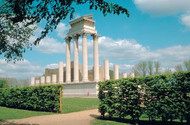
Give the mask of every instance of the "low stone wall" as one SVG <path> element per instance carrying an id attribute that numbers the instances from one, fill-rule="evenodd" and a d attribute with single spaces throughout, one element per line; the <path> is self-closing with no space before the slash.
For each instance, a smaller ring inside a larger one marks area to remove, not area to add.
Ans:
<path id="1" fill-rule="evenodd" d="M 64 84 L 63 89 L 63 96 L 66 97 L 97 97 L 98 95 L 98 83 L 96 82 L 90 82 L 82 83 L 78 82 L 80 83 L 74 83 Z"/>

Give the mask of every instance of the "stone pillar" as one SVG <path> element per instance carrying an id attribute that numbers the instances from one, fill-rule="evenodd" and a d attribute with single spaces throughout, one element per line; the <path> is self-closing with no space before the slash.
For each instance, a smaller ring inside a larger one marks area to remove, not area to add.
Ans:
<path id="1" fill-rule="evenodd" d="M 93 34 L 93 45 L 94 49 L 93 47 L 94 51 L 93 53 L 94 55 L 94 81 L 98 82 L 99 80 L 99 61 L 98 46 L 98 34 Z"/>
<path id="2" fill-rule="evenodd" d="M 34 86 L 35 84 L 35 77 L 32 77 L 31 80 L 31 86 Z"/>
<path id="3" fill-rule="evenodd" d="M 49 84 L 51 83 L 51 77 L 50 76 L 46 76 L 46 83 Z"/>
<path id="4" fill-rule="evenodd" d="M 106 60 L 104 62 L 104 76 L 105 80 L 109 80 L 110 79 L 109 72 L 109 62 L 110 61 Z"/>
<path id="5" fill-rule="evenodd" d="M 88 63 L 87 48 L 87 35 L 88 34 L 84 33 L 82 35 L 82 48 L 83 62 L 83 69 L 82 73 L 83 71 L 83 76 L 82 80 L 83 82 L 87 82 L 88 80 Z"/>
<path id="6" fill-rule="evenodd" d="M 127 73 L 122 73 L 122 78 L 127 78 Z"/>
<path id="7" fill-rule="evenodd" d="M 131 73 L 131 77 L 134 78 L 135 76 L 135 74 L 133 73 Z"/>
<path id="8" fill-rule="evenodd" d="M 70 40 L 72 39 L 68 38 L 66 40 L 66 82 L 69 83 L 71 82 L 71 67 L 70 64 L 71 66 L 70 55 Z"/>
<path id="9" fill-rule="evenodd" d="M 114 79 L 119 79 L 119 70 L 118 65 L 115 64 L 114 67 Z"/>
<path id="10" fill-rule="evenodd" d="M 74 50 L 74 82 L 79 82 L 79 54 L 78 43 L 78 39 L 79 35 L 75 35 L 74 37 L 73 35 L 74 42 L 74 46 L 73 44 Z"/>
<path id="11" fill-rule="evenodd" d="M 41 84 L 45 84 L 45 77 L 43 76 L 42 75 L 40 79 L 41 83 Z"/>
<path id="12" fill-rule="evenodd" d="M 52 83 L 55 84 L 56 84 L 57 80 L 57 78 L 56 74 L 52 74 Z"/>
<path id="13" fill-rule="evenodd" d="M 35 84 L 38 85 L 40 84 L 40 80 L 35 80 Z"/>
<path id="14" fill-rule="evenodd" d="M 58 74 L 59 78 L 59 83 L 62 84 L 63 82 L 63 72 L 64 74 L 63 67 L 63 62 L 59 62 L 59 76 Z"/>

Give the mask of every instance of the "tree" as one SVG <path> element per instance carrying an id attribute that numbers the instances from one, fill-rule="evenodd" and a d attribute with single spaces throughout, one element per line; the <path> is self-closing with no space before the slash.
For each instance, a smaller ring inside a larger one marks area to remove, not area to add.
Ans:
<path id="1" fill-rule="evenodd" d="M 183 70 L 182 65 L 180 64 L 176 65 L 175 68 L 176 72 L 182 72 Z"/>
<path id="2" fill-rule="evenodd" d="M 155 70 L 155 74 L 158 74 L 160 69 L 161 64 L 160 63 L 159 61 L 154 61 Z"/>
<path id="3" fill-rule="evenodd" d="M 140 62 L 132 68 L 133 73 L 134 71 L 135 76 L 146 76 L 147 70 L 147 65 L 146 61 L 141 61 L 143 62 Z"/>
<path id="4" fill-rule="evenodd" d="M 149 75 L 152 75 L 153 73 L 153 61 L 148 61 L 148 71 Z"/>
<path id="5" fill-rule="evenodd" d="M 13 61 L 21 60 L 22 58 L 22 54 L 27 50 L 25 49 L 30 48 L 31 50 L 32 45 L 33 44 L 29 42 L 29 39 L 36 27 L 35 26 L 33 27 L 30 26 L 26 27 L 27 21 L 25 21 L 14 23 L 13 22 L 10 18 L 15 16 L 14 14 L 8 15 L 7 14 L 7 13 L 11 13 L 11 10 L 2 9 L 1 7 L 0 12 L 0 55 L 2 55 L 8 60 L 6 61 L 15 60 Z M 3 7 L 7 7 L 4 4 L 0 6 Z"/>
<path id="6" fill-rule="evenodd" d="M 190 71 L 190 60 L 186 60 L 185 62 L 184 60 L 184 66 L 187 71 Z"/>
<path id="7" fill-rule="evenodd" d="M 172 74 L 172 70 L 170 68 L 166 68 L 164 72 L 170 74 Z"/>
<path id="8" fill-rule="evenodd" d="M 0 88 L 4 88 L 9 86 L 7 81 L 5 80 L 1 80 L 0 78 Z"/>
<path id="9" fill-rule="evenodd" d="M 20 22 L 26 22 L 24 28 L 35 24 L 45 20 L 45 25 L 44 29 L 41 33 L 41 34 L 34 42 L 35 45 L 39 44 L 40 40 L 44 38 L 49 32 L 54 30 L 60 22 L 62 20 L 69 16 L 71 20 L 75 11 L 75 5 L 87 4 L 88 2 L 89 6 L 89 9 L 93 9 L 97 10 L 99 9 L 103 14 L 105 16 L 108 14 L 124 14 L 128 16 L 129 18 L 129 13 L 127 9 L 112 2 L 109 3 L 104 0 L 4 0 L 0 7 L 0 18 L 2 18 L 2 14 L 1 13 L 4 13 L 6 18 L 12 22 L 12 25 L 18 24 Z M 22 57 L 22 53 L 24 52 L 23 48 L 29 46 L 24 44 L 25 45 L 14 46 L 15 52 L 15 53 L 8 49 L 6 50 L 9 54 L 5 57 L 9 59 L 14 59 L 15 55 L 19 57 Z M 3 48 L 7 48 L 7 42 L 9 42 L 5 39 L 1 39 L 2 44 Z M 1 32 L 4 37 L 10 36 L 9 35 L 9 34 L 2 32 Z M 8 27 L 4 27 L 3 31 L 10 30 L 12 30 Z M 15 50 L 19 50 L 18 52 Z M 20 42 L 23 43 L 25 42 Z"/>

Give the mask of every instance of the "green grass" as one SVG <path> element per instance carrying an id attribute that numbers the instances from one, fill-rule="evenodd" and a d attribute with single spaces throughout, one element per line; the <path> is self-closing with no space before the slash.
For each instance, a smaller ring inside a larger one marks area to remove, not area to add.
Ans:
<path id="1" fill-rule="evenodd" d="M 99 117 L 92 121 L 92 125 L 125 125 L 123 124 L 128 125 L 135 124 L 134 122 L 135 121 L 132 121 L 130 116 L 126 116 L 128 117 L 125 117 L 125 119 L 121 119 L 117 117 L 112 118 L 106 117 L 104 118 L 106 119 L 102 119 L 101 117 Z M 148 116 L 144 114 L 143 113 L 138 122 L 139 123 L 135 123 L 138 124 L 144 124 L 142 125 L 146 124 L 144 125 L 149 124 L 157 125 L 164 124 L 169 124 L 186 125 L 186 121 L 184 120 L 182 124 L 179 119 L 176 119 L 171 122 L 172 121 L 162 122 L 161 119 L 156 119 L 156 121 L 149 121 Z"/>
<path id="2" fill-rule="evenodd" d="M 0 120 L 14 119 L 18 119 L 23 118 L 34 116 L 43 115 L 53 114 L 54 113 L 48 112 L 42 112 L 34 111 L 24 110 L 11 108 L 1 107 L 0 105 Z"/>
<path id="3" fill-rule="evenodd" d="M 104 120 L 96 119 L 92 121 L 92 125 L 129 125 L 131 124 L 122 123 L 114 121 Z"/>
<path id="4" fill-rule="evenodd" d="M 99 101 L 98 98 L 63 98 L 62 101 L 62 105 L 63 113 L 67 113 L 80 111 L 85 110 L 91 109 L 98 108 Z M 0 105 L 0 121 L 2 120 L 13 119 L 17 119 L 29 117 L 34 116 L 47 115 L 52 114 L 56 114 L 54 113 L 48 112 L 44 112 L 34 111 L 24 110 L 11 108 L 1 107 Z"/>
<path id="5" fill-rule="evenodd" d="M 62 104 L 63 104 L 62 109 L 63 113 L 67 113 L 80 111 L 85 110 L 98 108 L 99 103 L 99 99 L 97 98 L 64 98 Z"/>

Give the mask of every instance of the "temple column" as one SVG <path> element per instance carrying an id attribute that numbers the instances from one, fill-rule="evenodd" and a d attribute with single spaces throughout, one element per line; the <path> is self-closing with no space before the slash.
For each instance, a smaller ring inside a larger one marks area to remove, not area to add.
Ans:
<path id="1" fill-rule="evenodd" d="M 135 76 L 135 74 L 133 73 L 131 73 L 131 77 L 134 78 Z"/>
<path id="2" fill-rule="evenodd" d="M 40 79 L 41 83 L 41 84 L 45 84 L 45 77 L 43 76 L 42 75 Z"/>
<path id="3" fill-rule="evenodd" d="M 35 85 L 35 77 L 32 77 L 31 80 L 31 86 Z"/>
<path id="4" fill-rule="evenodd" d="M 57 78 L 56 74 L 52 74 L 52 83 L 55 84 L 56 84 L 57 80 Z"/>
<path id="5" fill-rule="evenodd" d="M 99 61 L 98 46 L 98 34 L 93 34 L 93 45 L 94 49 L 93 47 L 94 51 L 93 53 L 94 55 L 94 61 L 93 59 L 94 63 L 94 81 L 98 82 L 99 80 Z"/>
<path id="6" fill-rule="evenodd" d="M 51 77 L 50 76 L 46 76 L 46 83 L 49 84 L 51 83 Z"/>
<path id="7" fill-rule="evenodd" d="M 114 67 L 114 79 L 119 79 L 119 70 L 118 65 L 115 64 Z"/>
<path id="8" fill-rule="evenodd" d="M 62 84 L 63 82 L 63 62 L 59 62 L 59 83 Z"/>
<path id="9" fill-rule="evenodd" d="M 83 61 L 83 76 L 82 80 L 83 82 L 87 82 L 88 80 L 88 63 L 87 48 L 87 35 L 88 34 L 84 33 L 82 35 L 82 47 Z"/>
<path id="10" fill-rule="evenodd" d="M 71 66 L 70 55 L 71 57 L 70 50 L 70 40 L 72 39 L 68 38 L 66 40 L 66 83 L 70 83 L 71 81 L 71 67 L 70 64 Z"/>
<path id="11" fill-rule="evenodd" d="M 127 73 L 122 73 L 122 78 L 127 78 Z"/>
<path id="12" fill-rule="evenodd" d="M 110 79 L 109 72 L 109 62 L 110 61 L 106 60 L 104 62 L 104 74 L 105 78 L 104 76 L 105 80 L 109 80 Z"/>
<path id="13" fill-rule="evenodd" d="M 78 43 L 78 39 L 79 35 L 75 35 L 74 37 L 73 35 L 74 42 L 74 46 L 73 44 L 74 50 L 74 82 L 79 82 L 79 54 Z"/>

